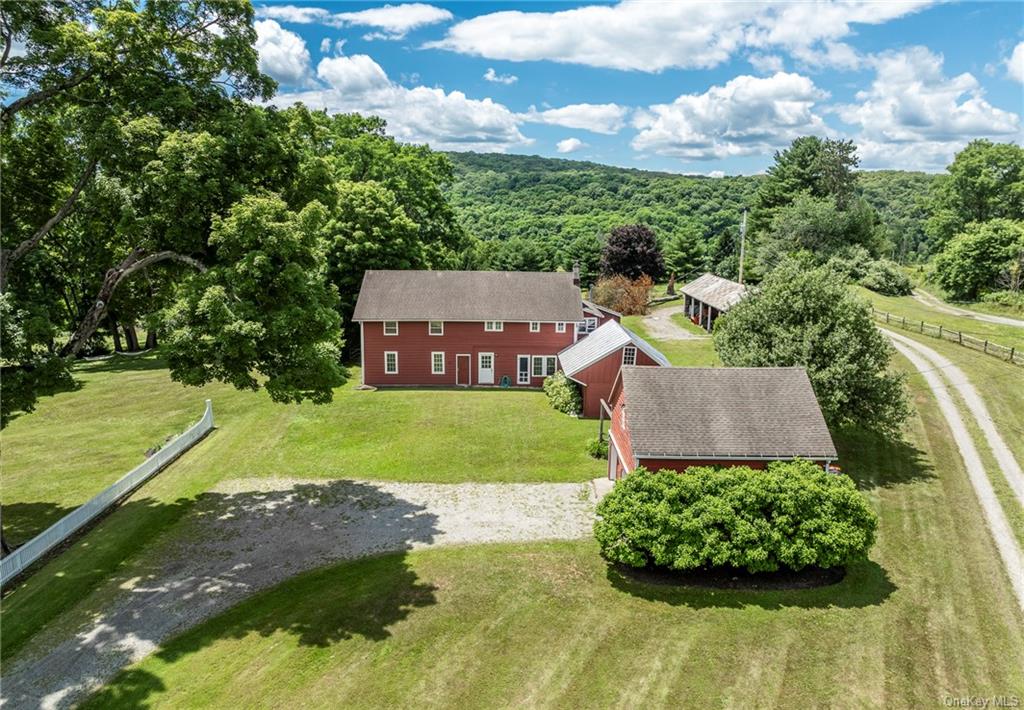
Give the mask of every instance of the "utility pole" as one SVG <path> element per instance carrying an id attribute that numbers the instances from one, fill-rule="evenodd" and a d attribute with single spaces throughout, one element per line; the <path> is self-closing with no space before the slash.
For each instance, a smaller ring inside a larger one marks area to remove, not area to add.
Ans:
<path id="1" fill-rule="evenodd" d="M 740 229 L 741 244 L 740 245 L 739 270 L 739 275 L 738 280 L 741 285 L 743 284 L 743 277 L 745 253 L 745 239 L 747 227 L 747 211 L 744 207 Z"/>

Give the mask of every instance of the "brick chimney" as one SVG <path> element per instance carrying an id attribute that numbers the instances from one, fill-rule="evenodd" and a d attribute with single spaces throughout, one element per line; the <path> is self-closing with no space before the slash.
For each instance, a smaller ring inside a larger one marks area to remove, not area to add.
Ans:
<path id="1" fill-rule="evenodd" d="M 578 261 L 573 264 L 572 276 L 573 280 L 573 285 L 580 286 L 580 266 Z"/>

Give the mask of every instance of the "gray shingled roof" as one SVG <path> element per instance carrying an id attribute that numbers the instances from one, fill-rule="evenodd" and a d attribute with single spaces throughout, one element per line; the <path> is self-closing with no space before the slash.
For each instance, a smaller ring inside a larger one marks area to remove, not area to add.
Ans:
<path id="1" fill-rule="evenodd" d="M 746 292 L 746 287 L 742 284 L 707 273 L 681 287 L 681 292 L 687 295 L 713 307 L 718 310 L 724 312 L 740 301 Z"/>
<path id="2" fill-rule="evenodd" d="M 801 368 L 677 368 L 634 366 L 621 368 L 620 375 L 625 396 L 625 415 L 634 453 L 638 458 L 677 457 L 709 458 L 718 457 L 794 457 L 836 459 L 837 453 L 806 372 Z"/>
<path id="3" fill-rule="evenodd" d="M 571 273 L 464 271 L 439 271 L 390 270 L 365 272 L 352 321 L 407 320 L 482 321 L 487 320 L 510 321 L 575 322 L 583 320 L 580 290 L 573 283 Z"/>
<path id="4" fill-rule="evenodd" d="M 615 321 L 608 321 L 579 341 L 560 352 L 558 356 L 562 368 L 566 375 L 570 377 L 626 345 L 633 345 L 664 366 L 670 366 L 669 361 L 651 345 L 631 331 Z"/>

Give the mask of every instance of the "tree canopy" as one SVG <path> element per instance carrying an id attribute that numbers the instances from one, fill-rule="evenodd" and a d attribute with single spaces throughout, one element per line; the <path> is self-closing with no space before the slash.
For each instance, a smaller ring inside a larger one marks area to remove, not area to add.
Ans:
<path id="1" fill-rule="evenodd" d="M 602 274 L 609 276 L 623 276 L 629 279 L 637 279 L 645 275 L 655 280 L 664 274 L 664 262 L 654 232 L 644 224 L 619 226 L 612 230 L 605 241 L 601 263 Z"/>
<path id="2" fill-rule="evenodd" d="M 892 348 L 874 325 L 866 303 L 859 300 L 846 286 L 846 280 L 827 267 L 808 268 L 804 262 L 792 260 L 782 263 L 748 296 L 716 321 L 713 335 L 715 347 L 724 365 L 733 367 L 804 366 L 826 419 L 832 426 L 857 425 L 887 433 L 895 433 L 909 413 L 902 377 L 888 369 Z"/>

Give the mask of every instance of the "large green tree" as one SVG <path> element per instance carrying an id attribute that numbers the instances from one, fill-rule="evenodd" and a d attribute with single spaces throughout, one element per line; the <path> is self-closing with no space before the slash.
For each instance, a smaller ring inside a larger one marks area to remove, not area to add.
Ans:
<path id="1" fill-rule="evenodd" d="M 839 209 L 844 209 L 855 194 L 856 176 L 855 170 L 859 163 L 854 142 L 811 136 L 796 138 L 789 147 L 775 154 L 773 163 L 757 191 L 751 216 L 752 230 L 758 234 L 767 230 L 780 209 L 789 205 L 802 196 L 817 198 L 831 198 Z"/>
<path id="2" fill-rule="evenodd" d="M 975 299 L 984 292 L 1009 287 L 1000 282 L 1005 277 L 1010 277 L 1024 260 L 1024 221 L 997 218 L 984 222 L 973 222 L 962 232 L 954 236 L 935 259 L 934 270 L 936 281 L 954 298 L 964 300 Z"/>
<path id="3" fill-rule="evenodd" d="M 867 304 L 858 299 L 835 272 L 825 267 L 809 268 L 801 261 L 789 260 L 770 273 L 756 290 L 716 321 L 713 337 L 718 354 L 726 366 L 802 366 L 806 368 L 819 403 L 828 422 L 834 426 L 855 425 L 888 433 L 896 432 L 909 413 L 902 377 L 888 368 L 892 349 L 874 324 Z"/>
<path id="4" fill-rule="evenodd" d="M 933 243 L 933 250 L 938 251 L 955 235 L 961 232 L 969 223 L 986 221 L 997 218 L 1024 220 L 1024 148 L 1015 144 L 1002 144 L 981 139 L 973 141 L 957 154 L 947 169 L 948 173 L 934 187 L 929 206 L 931 211 L 926 230 Z"/>

